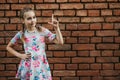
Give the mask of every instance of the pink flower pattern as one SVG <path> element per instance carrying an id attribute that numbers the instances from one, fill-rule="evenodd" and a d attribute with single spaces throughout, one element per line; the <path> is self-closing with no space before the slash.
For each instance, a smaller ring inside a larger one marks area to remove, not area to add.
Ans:
<path id="1" fill-rule="evenodd" d="M 43 31 L 41 36 L 41 33 L 37 32 L 36 31 L 34 35 L 29 35 L 31 34 L 26 32 L 28 31 L 25 32 L 26 37 L 25 35 L 25 42 L 24 47 L 25 53 L 29 53 L 28 52 L 31 54 L 31 58 L 27 60 L 21 60 L 16 76 L 16 78 L 20 78 L 22 80 L 52 80 L 50 68 L 46 57 L 45 48 L 45 37 L 49 37 L 48 38 L 51 42 L 56 36 L 56 35 L 52 33 L 51 33 L 48 29 L 44 30 L 44 33 Z M 21 32 L 19 32 L 12 38 L 11 43 L 15 44 L 21 37 L 22 33 L 21 35 Z"/>

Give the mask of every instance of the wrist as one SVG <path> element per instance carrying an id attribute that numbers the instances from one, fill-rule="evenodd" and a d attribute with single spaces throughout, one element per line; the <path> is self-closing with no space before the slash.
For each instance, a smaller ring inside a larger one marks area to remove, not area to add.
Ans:
<path id="1" fill-rule="evenodd" d="M 55 29 L 55 31 L 60 29 L 61 28 L 57 27 L 53 29 Z"/>

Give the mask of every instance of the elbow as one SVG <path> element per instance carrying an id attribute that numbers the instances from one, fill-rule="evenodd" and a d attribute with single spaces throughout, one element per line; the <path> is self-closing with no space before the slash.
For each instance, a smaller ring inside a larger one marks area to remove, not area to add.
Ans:
<path id="1" fill-rule="evenodd" d="M 9 46 L 7 46 L 6 48 L 7 52 L 9 50 Z"/>
<path id="2" fill-rule="evenodd" d="M 64 41 L 62 41 L 57 44 L 63 45 L 64 43 Z"/>

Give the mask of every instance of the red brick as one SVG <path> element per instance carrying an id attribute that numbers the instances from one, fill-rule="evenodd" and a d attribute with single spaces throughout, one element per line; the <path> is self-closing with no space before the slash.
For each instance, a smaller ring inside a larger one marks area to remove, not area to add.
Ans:
<path id="1" fill-rule="evenodd" d="M 99 70 L 83 70 L 81 71 L 77 71 L 77 75 L 80 76 L 98 76 L 99 74 Z"/>
<path id="2" fill-rule="evenodd" d="M 119 62 L 119 58 L 117 57 L 97 57 L 96 60 L 96 62 L 104 63 L 109 62 L 110 63 L 115 62 Z"/>
<path id="3" fill-rule="evenodd" d="M 106 3 L 88 3 L 86 4 L 85 5 L 85 9 L 104 9 L 108 8 L 108 4 Z"/>
<path id="4" fill-rule="evenodd" d="M 78 28 L 77 24 L 67 24 L 66 26 L 66 30 L 77 30 L 77 26 Z"/>
<path id="5" fill-rule="evenodd" d="M 87 10 L 77 10 L 77 11 L 76 15 L 79 16 L 87 16 Z"/>
<path id="6" fill-rule="evenodd" d="M 58 9 L 59 8 L 58 4 L 36 4 L 35 7 L 36 5 L 36 9 Z"/>
<path id="7" fill-rule="evenodd" d="M 110 43 L 114 42 L 114 38 L 112 37 L 105 37 L 104 39 L 103 37 L 103 42 L 112 42 Z"/>
<path id="8" fill-rule="evenodd" d="M 89 51 L 78 51 L 78 56 L 85 56 L 83 57 L 88 56 L 89 56 Z"/>
<path id="9" fill-rule="evenodd" d="M 82 0 L 69 0 L 69 2 L 80 2 Z"/>
<path id="10" fill-rule="evenodd" d="M 80 21 L 79 17 L 62 17 L 58 19 L 60 21 L 58 22 L 65 23 L 70 22 L 68 23 L 80 22 Z"/>
<path id="11" fill-rule="evenodd" d="M 30 3 L 30 0 L 19 0 L 19 3 Z"/>
<path id="12" fill-rule="evenodd" d="M 89 24 L 78 24 L 78 30 L 88 30 L 89 28 Z"/>
<path id="13" fill-rule="evenodd" d="M 6 0 L 0 0 L 0 3 L 6 3 Z"/>
<path id="14" fill-rule="evenodd" d="M 7 3 L 18 3 L 20 1 L 18 0 L 7 0 Z"/>
<path id="15" fill-rule="evenodd" d="M 98 30 L 103 28 L 102 27 L 100 23 L 92 23 L 94 24 L 90 24 L 90 29 L 94 30 L 94 29 Z"/>
<path id="16" fill-rule="evenodd" d="M 104 20 L 107 22 L 120 22 L 120 17 L 108 17 Z"/>
<path id="17" fill-rule="evenodd" d="M 15 76 L 16 72 L 17 71 L 0 71 L 0 75 L 1 77 L 6 76 Z"/>
<path id="18" fill-rule="evenodd" d="M 77 38 L 69 37 L 66 38 L 66 43 L 77 43 Z"/>
<path id="19" fill-rule="evenodd" d="M 105 65 L 105 63 L 101 66 L 103 66 L 103 70 L 110 70 L 114 68 L 114 64 L 108 64 L 106 63 Z"/>
<path id="20" fill-rule="evenodd" d="M 3 17 L 5 13 L 3 12 L 5 11 L 0 11 L 0 16 Z"/>
<path id="21" fill-rule="evenodd" d="M 79 43 L 89 43 L 90 42 L 90 38 L 86 37 L 80 37 L 79 40 L 78 44 Z"/>
<path id="22" fill-rule="evenodd" d="M 116 15 L 120 16 L 118 15 L 120 15 L 120 10 L 118 9 L 119 10 L 114 10 L 113 14 Z"/>
<path id="23" fill-rule="evenodd" d="M 10 21 L 10 23 L 21 23 L 20 18 L 11 18 Z"/>
<path id="24" fill-rule="evenodd" d="M 94 63 L 95 62 L 95 58 L 91 57 L 90 58 L 86 57 L 82 58 L 83 57 L 75 57 L 77 58 L 72 58 L 72 63 Z"/>
<path id="25" fill-rule="evenodd" d="M 48 45 L 48 50 L 71 50 L 71 46 L 69 44 L 66 44 L 62 45 Z"/>
<path id="26" fill-rule="evenodd" d="M 80 80 L 79 77 L 62 77 L 62 80 Z"/>
<path id="27" fill-rule="evenodd" d="M 109 80 L 117 80 L 115 79 L 119 80 L 120 78 L 118 77 L 113 77 L 115 76 L 111 77 L 105 77 L 102 79 Z M 117 76 L 119 76 L 118 74 Z"/>
<path id="28" fill-rule="evenodd" d="M 104 80 L 104 77 L 100 76 L 95 76 L 97 77 L 92 77 L 92 80 Z"/>
<path id="29" fill-rule="evenodd" d="M 52 16 L 53 11 L 49 10 L 45 11 L 42 11 L 42 16 Z"/>
<path id="30" fill-rule="evenodd" d="M 0 23 L 9 23 L 9 18 L 0 18 Z"/>
<path id="31" fill-rule="evenodd" d="M 94 50 L 95 49 L 95 45 L 93 44 L 74 44 L 72 46 L 74 51 L 75 50 Z"/>
<path id="32" fill-rule="evenodd" d="M 64 51 L 54 51 L 53 55 L 56 57 L 64 57 L 65 55 L 64 56 Z"/>
<path id="33" fill-rule="evenodd" d="M 94 2 L 105 2 L 107 0 L 94 0 Z"/>
<path id="34" fill-rule="evenodd" d="M 118 76 L 119 74 L 119 73 L 115 71 L 117 70 L 102 70 L 101 73 L 102 77 L 103 75 L 106 76 Z"/>
<path id="35" fill-rule="evenodd" d="M 81 2 L 93 2 L 93 0 L 81 0 Z"/>
<path id="36" fill-rule="evenodd" d="M 12 4 L 11 7 L 12 10 L 20 10 L 24 8 L 25 6 L 26 8 L 26 4 Z M 32 4 L 27 4 L 27 7 L 33 8 L 35 6 Z"/>
<path id="37" fill-rule="evenodd" d="M 114 28 L 112 23 L 103 23 L 103 29 L 113 29 Z"/>
<path id="38" fill-rule="evenodd" d="M 91 43 L 101 43 L 102 42 L 102 38 L 100 37 L 92 37 L 91 39 Z"/>
<path id="39" fill-rule="evenodd" d="M 120 29 L 120 23 L 115 23 L 115 29 Z"/>
<path id="40" fill-rule="evenodd" d="M 51 63 L 70 63 L 70 58 L 48 58 L 50 64 Z"/>
<path id="41" fill-rule="evenodd" d="M 88 16 L 100 16 L 100 11 L 98 10 L 88 10 Z"/>
<path id="42" fill-rule="evenodd" d="M 100 51 L 94 50 L 96 51 L 90 51 L 90 56 L 95 56 L 93 57 L 97 56 L 101 56 L 101 55 Z"/>
<path id="43" fill-rule="evenodd" d="M 95 22 L 104 22 L 104 18 L 102 17 L 82 17 L 81 20 L 82 23 L 86 23 Z"/>
<path id="44" fill-rule="evenodd" d="M 73 57 L 77 55 L 78 54 L 74 51 L 66 51 L 65 54 L 66 57 Z"/>
<path id="45" fill-rule="evenodd" d="M 19 59 L 17 58 L 1 58 L 0 61 L 0 63 L 19 63 Z"/>
<path id="46" fill-rule="evenodd" d="M 15 64 L 7 64 L 6 66 L 6 70 L 16 70 L 17 69 Z"/>
<path id="47" fill-rule="evenodd" d="M 60 70 L 58 71 L 53 71 L 53 76 L 75 76 L 75 71 L 70 71 L 64 70 Z"/>
<path id="48" fill-rule="evenodd" d="M 9 10 L 10 9 L 10 5 L 8 4 L 1 4 L 0 6 L 0 10 Z"/>
<path id="49" fill-rule="evenodd" d="M 35 10 L 35 13 L 38 19 L 39 15 L 40 17 L 41 15 L 42 14 L 40 10 Z"/>
<path id="50" fill-rule="evenodd" d="M 90 65 L 90 69 L 94 70 L 98 70 L 101 69 L 101 64 L 96 64 L 98 63 L 94 64 L 96 63 Z"/>
<path id="51" fill-rule="evenodd" d="M 76 64 L 67 64 L 67 69 L 72 70 L 77 70 L 78 69 L 78 65 Z"/>
<path id="52" fill-rule="evenodd" d="M 96 34 L 98 36 L 118 36 L 118 31 L 114 30 L 104 30 L 102 31 L 97 31 Z"/>
<path id="53" fill-rule="evenodd" d="M 94 36 L 94 32 L 92 31 L 73 31 L 72 34 L 72 36 Z"/>
<path id="54" fill-rule="evenodd" d="M 117 49 L 115 52 L 114 50 L 114 56 L 118 56 L 119 57 L 120 56 L 119 52 L 120 53 L 119 49 L 118 51 Z"/>
<path id="55" fill-rule="evenodd" d="M 60 9 L 82 9 L 83 8 L 83 4 L 77 3 L 71 3 L 73 4 L 68 3 L 66 4 L 60 4 Z"/>
<path id="56" fill-rule="evenodd" d="M 64 38 L 65 35 L 65 37 L 68 36 L 66 37 L 71 36 L 71 32 L 69 31 L 61 31 Z"/>
<path id="57" fill-rule="evenodd" d="M 102 52 L 102 56 L 111 56 L 112 58 L 113 54 L 113 51 L 108 51 L 110 50 L 106 51 L 108 50 Z"/>
<path id="58" fill-rule="evenodd" d="M 14 24 L 6 24 L 5 26 L 5 30 L 16 30 L 16 25 Z"/>
<path id="59" fill-rule="evenodd" d="M 4 64 L 0 64 L 0 70 L 5 70 L 5 65 Z"/>
<path id="60" fill-rule="evenodd" d="M 64 14 L 63 15 L 63 10 L 55 10 L 54 13 L 54 15 L 59 16 L 63 16 Z"/>
<path id="61" fill-rule="evenodd" d="M 119 71 L 120 67 L 120 63 L 116 63 L 115 66 L 116 71 L 118 69 Z"/>
<path id="62" fill-rule="evenodd" d="M 111 8 L 118 8 L 119 9 L 120 7 L 120 3 L 110 3 L 109 6 Z"/>
<path id="63" fill-rule="evenodd" d="M 79 64 L 79 69 L 82 70 L 86 70 L 90 69 L 89 64 Z"/>
<path id="64" fill-rule="evenodd" d="M 115 37 L 115 41 L 116 43 L 120 43 L 120 37 Z"/>
<path id="65" fill-rule="evenodd" d="M 5 44 L 5 42 L 4 38 L 0 38 L 0 44 Z"/>
<path id="66" fill-rule="evenodd" d="M 54 68 L 56 71 L 56 69 L 60 70 L 64 70 L 65 68 L 65 64 L 54 64 Z"/>
<path id="67" fill-rule="evenodd" d="M 0 24 L 0 30 L 4 30 L 4 24 Z"/>
<path id="68" fill-rule="evenodd" d="M 6 52 L 1 50 L 0 53 L 1 54 L 0 57 L 5 57 L 6 56 Z"/>
<path id="69" fill-rule="evenodd" d="M 60 3 L 65 2 L 67 2 L 67 0 L 56 0 L 56 2 Z"/>
<path id="70" fill-rule="evenodd" d="M 101 16 L 111 16 L 112 14 L 112 10 L 101 10 Z"/>
<path id="71" fill-rule="evenodd" d="M 44 2 L 48 2 L 47 3 L 49 2 L 52 3 L 56 1 L 54 0 L 44 0 Z"/>
<path id="72" fill-rule="evenodd" d="M 51 21 L 51 18 L 45 17 L 39 17 L 38 19 L 37 17 L 38 23 L 47 23 Z"/>
<path id="73" fill-rule="evenodd" d="M 0 77 L 0 80 L 7 80 L 7 78 L 5 77 Z"/>
<path id="74" fill-rule="evenodd" d="M 64 16 L 75 16 L 75 11 L 73 10 L 64 10 L 63 13 Z M 69 14 L 68 15 L 68 13 L 69 13 Z"/>
<path id="75" fill-rule="evenodd" d="M 34 2 L 37 3 L 42 3 L 44 1 L 42 0 L 32 0 L 33 4 Z"/>
<path id="76" fill-rule="evenodd" d="M 5 15 L 6 13 L 6 16 L 10 17 L 8 16 L 13 17 L 11 16 L 16 16 L 16 11 L 6 11 Z"/>
<path id="77" fill-rule="evenodd" d="M 97 49 L 99 49 L 110 50 L 108 49 L 114 50 L 119 49 L 119 45 L 117 44 L 98 44 L 97 47 Z"/>
<path id="78" fill-rule="evenodd" d="M 6 50 L 6 45 L 0 45 L 0 50 Z"/>
<path id="79" fill-rule="evenodd" d="M 119 0 L 107 0 L 107 2 L 117 2 Z"/>

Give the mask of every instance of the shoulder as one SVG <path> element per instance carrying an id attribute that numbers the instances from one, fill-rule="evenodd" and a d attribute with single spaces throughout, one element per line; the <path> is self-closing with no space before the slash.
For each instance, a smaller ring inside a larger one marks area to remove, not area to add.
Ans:
<path id="1" fill-rule="evenodd" d="M 48 29 L 42 26 L 41 25 L 42 32 L 45 32 L 47 29 L 48 31 Z"/>

